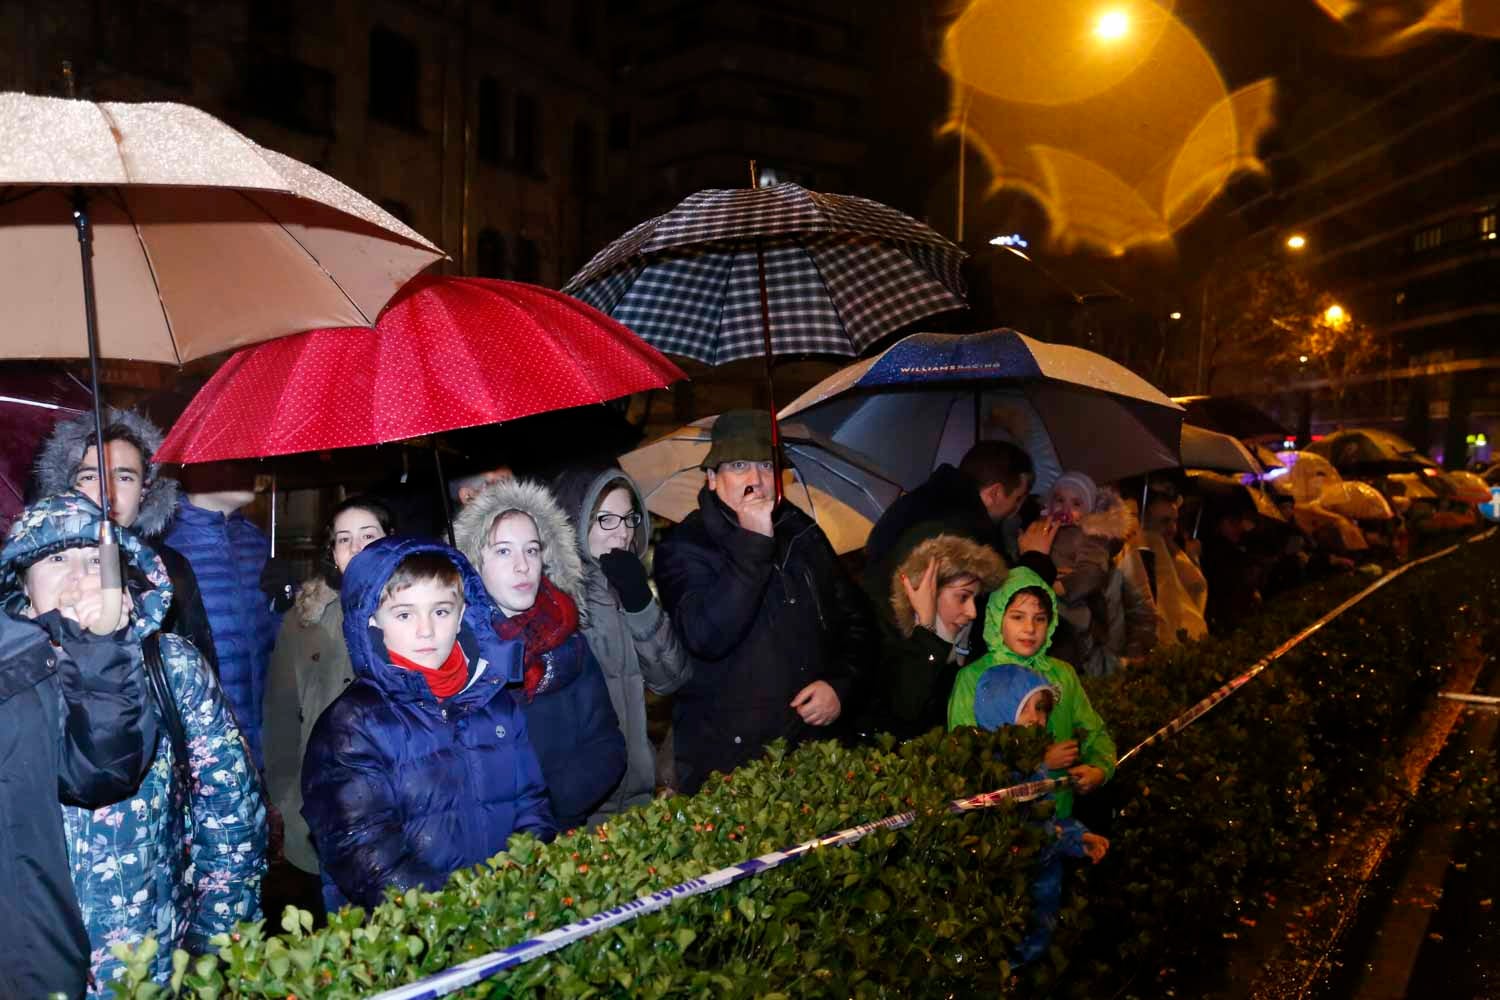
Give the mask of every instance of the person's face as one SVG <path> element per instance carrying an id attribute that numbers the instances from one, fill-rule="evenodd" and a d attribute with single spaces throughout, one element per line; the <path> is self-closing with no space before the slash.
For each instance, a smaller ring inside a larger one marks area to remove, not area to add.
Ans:
<path id="1" fill-rule="evenodd" d="M 1022 726 L 1032 726 L 1043 727 L 1047 725 L 1049 714 L 1043 705 L 1046 692 L 1039 690 L 1033 692 L 1026 698 L 1018 712 L 1016 724 Z"/>
<path id="2" fill-rule="evenodd" d="M 112 521 L 126 527 L 132 526 L 138 516 L 144 489 L 144 460 L 138 448 L 128 440 L 113 440 L 105 443 Z M 97 505 L 101 505 L 99 488 L 100 478 L 98 466 L 97 448 L 91 445 L 84 451 L 73 487 L 90 498 Z"/>
<path id="3" fill-rule="evenodd" d="M 28 614 L 34 618 L 53 610 L 60 609 L 64 617 L 79 620 L 72 606 L 86 589 L 99 589 L 100 561 L 98 546 L 69 548 L 49 555 L 33 564 L 26 570 L 23 585 L 30 606 Z"/>
<path id="4" fill-rule="evenodd" d="M 600 502 L 589 525 L 587 538 L 589 551 L 596 558 L 610 551 L 631 548 L 639 520 L 631 516 L 636 514 L 632 492 L 621 485 L 609 491 Z M 627 519 L 636 520 L 634 524 L 627 523 Z M 607 529 L 603 524 L 611 524 Z"/>
<path id="5" fill-rule="evenodd" d="M 332 554 L 333 562 L 340 573 L 345 571 L 350 561 L 372 542 L 384 536 L 385 532 L 375 514 L 360 508 L 351 508 L 342 512 L 334 519 L 332 527 L 333 531 Z"/>
<path id="6" fill-rule="evenodd" d="M 1076 524 L 1089 512 L 1086 498 L 1082 492 L 1068 484 L 1062 484 L 1054 488 L 1049 509 L 1049 513 L 1053 520 L 1063 524 Z"/>
<path id="7" fill-rule="evenodd" d="M 1219 523 L 1219 529 L 1220 535 L 1232 544 L 1239 545 L 1255 529 L 1255 521 L 1253 517 L 1245 515 L 1243 516 L 1228 516 L 1221 519 Z"/>
<path id="8" fill-rule="evenodd" d="M 773 464 L 770 460 L 758 461 L 736 460 L 722 463 L 715 469 L 709 470 L 707 475 L 709 488 L 715 492 L 723 502 L 737 513 L 748 498 L 755 497 L 774 497 L 773 482 Z"/>
<path id="9" fill-rule="evenodd" d="M 981 489 L 980 497 L 992 522 L 998 523 L 1013 515 L 1021 506 L 1029 492 L 1031 481 L 1030 477 L 1022 475 L 1015 490 L 1008 490 L 1004 483 L 997 482 Z"/>
<path id="10" fill-rule="evenodd" d="M 1046 636 L 1050 619 L 1047 611 L 1036 596 L 1031 594 L 1021 594 L 1014 598 L 1005 611 L 1002 621 L 1002 638 L 1006 647 L 1019 656 L 1028 657 L 1036 654 L 1041 648 Z"/>
<path id="11" fill-rule="evenodd" d="M 1175 536 L 1178 529 L 1178 506 L 1174 501 L 1163 498 L 1152 499 L 1146 508 L 1145 525 L 1146 530 L 1155 532 L 1167 538 Z"/>
<path id="12" fill-rule="evenodd" d="M 416 582 L 390 596 L 376 611 L 370 622 L 382 630 L 387 651 L 397 654 L 429 670 L 438 669 L 449 656 L 456 641 L 462 620 L 463 602 L 453 586 L 434 580 Z"/>
<path id="13" fill-rule="evenodd" d="M 530 516 L 520 513 L 510 513 L 495 520 L 483 553 L 480 572 L 487 591 L 508 617 L 531 609 L 536 599 L 542 573 L 542 551 L 536 527 Z"/>
<path id="14" fill-rule="evenodd" d="M 941 587 L 938 592 L 936 615 L 941 637 L 950 642 L 954 640 L 960 631 L 977 617 L 975 599 L 980 587 L 979 581 L 971 576 L 957 578 Z"/>

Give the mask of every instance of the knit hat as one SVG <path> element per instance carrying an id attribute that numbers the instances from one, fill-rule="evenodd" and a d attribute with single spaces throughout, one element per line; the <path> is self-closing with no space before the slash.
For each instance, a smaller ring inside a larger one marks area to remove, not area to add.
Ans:
<path id="1" fill-rule="evenodd" d="M 729 410 L 717 418 L 711 431 L 710 448 L 701 465 L 704 470 L 716 469 L 722 463 L 741 460 L 756 462 L 771 461 L 773 456 L 772 433 L 770 414 L 763 409 Z"/>
<path id="2" fill-rule="evenodd" d="M 1098 488 L 1094 480 L 1085 473 L 1078 471 L 1068 471 L 1059 476 L 1053 483 L 1049 492 L 1049 502 L 1058 489 L 1065 486 L 1074 490 L 1082 496 L 1085 502 L 1085 511 L 1090 512 L 1095 509 L 1098 499 Z"/>

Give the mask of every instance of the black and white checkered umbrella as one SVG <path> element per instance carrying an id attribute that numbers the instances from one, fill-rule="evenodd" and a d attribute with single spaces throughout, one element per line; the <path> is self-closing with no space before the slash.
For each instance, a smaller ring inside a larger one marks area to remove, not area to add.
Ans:
<path id="1" fill-rule="evenodd" d="M 960 268 L 964 251 L 925 225 L 881 203 L 857 197 L 816 193 L 789 182 L 763 188 L 708 190 L 690 196 L 670 212 L 640 224 L 600 252 L 571 279 L 564 290 L 612 316 L 661 351 L 715 365 L 766 353 L 757 270 L 757 249 L 764 256 L 773 354 L 855 354 L 886 334 L 929 315 L 966 306 Z"/>

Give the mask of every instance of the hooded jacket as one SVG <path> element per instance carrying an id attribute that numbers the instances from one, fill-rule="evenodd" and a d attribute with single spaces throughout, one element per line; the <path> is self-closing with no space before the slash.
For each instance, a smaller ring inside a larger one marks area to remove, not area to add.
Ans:
<path id="1" fill-rule="evenodd" d="M 387 887 L 440 889 L 454 870 L 480 863 L 504 849 L 513 832 L 531 833 L 547 840 L 556 830 L 524 717 L 505 689 L 522 679 L 522 644 L 498 639 L 492 626 L 496 610 L 476 570 L 457 552 L 439 543 L 413 538 L 385 537 L 372 543 L 347 565 L 340 593 L 344 636 L 356 678 L 317 720 L 311 732 L 302 777 L 303 811 L 319 853 L 326 905 L 331 912 L 348 901 L 367 907 L 379 904 Z M 385 584 L 403 558 L 418 553 L 437 553 L 451 559 L 462 575 L 465 606 L 458 640 L 468 656 L 470 679 L 464 690 L 440 703 L 420 674 L 391 665 L 380 630 L 370 624 Z"/>
<path id="2" fill-rule="evenodd" d="M 627 770 L 626 743 L 605 677 L 581 628 L 545 656 L 548 666 L 545 678 L 529 700 L 523 692 L 512 692 L 523 711 L 549 792 L 552 811 L 560 830 L 584 825 L 616 790 Z M 526 480 L 504 479 L 487 485 L 461 512 L 455 523 L 455 540 L 475 566 L 481 565 L 487 536 L 497 516 L 513 509 L 527 514 L 536 525 L 543 556 L 543 575 L 573 600 L 581 616 L 586 613 L 587 597 L 583 562 L 568 517 L 543 485 Z"/>
<path id="3" fill-rule="evenodd" d="M 165 567 L 172 584 L 174 597 L 163 630 L 190 640 L 216 673 L 218 668 L 212 632 L 196 579 L 189 561 L 162 540 L 180 497 L 179 481 L 162 474 L 161 464 L 150 460 L 163 443 L 163 432 L 148 418 L 137 411 L 108 407 L 104 413 L 106 429 L 111 425 L 124 426 L 142 447 L 145 465 L 143 489 L 139 511 L 131 529 L 155 549 Z M 57 424 L 35 459 L 34 484 L 37 497 L 48 497 L 73 490 L 84 453 L 93 442 L 94 424 L 92 412 Z"/>
<path id="4" fill-rule="evenodd" d="M 311 874 L 319 872 L 318 857 L 302 813 L 301 773 L 309 738 L 316 720 L 355 678 L 342 632 L 343 614 L 338 592 L 320 574 L 305 582 L 298 590 L 292 609 L 284 616 L 268 670 L 262 717 L 265 776 L 268 796 L 284 820 L 284 856 L 296 867 Z"/>
<path id="5" fill-rule="evenodd" d="M 1058 620 L 1055 597 L 1039 576 L 1023 566 L 1012 569 L 1001 587 L 991 595 L 985 612 L 984 635 L 990 652 L 958 672 L 948 706 L 948 729 L 977 725 L 974 702 L 978 679 L 987 669 L 1000 663 L 1016 663 L 1040 675 L 1060 693 L 1048 723 L 1048 733 L 1054 741 L 1079 740 L 1079 763 L 1101 767 L 1107 779 L 1114 777 L 1117 749 L 1070 664 L 1047 655 Z M 1046 638 L 1037 653 L 1023 657 L 1004 646 L 1002 626 L 1005 609 L 1014 595 L 1027 587 L 1037 587 L 1049 597 L 1050 621 Z M 1071 788 L 1056 791 L 1057 817 L 1062 820 L 1071 817 L 1073 796 Z M 1049 772 L 1055 778 L 1065 772 Z"/>
<path id="6" fill-rule="evenodd" d="M 1159 616 L 1149 591 L 1143 592 L 1128 581 L 1114 554 L 1124 546 L 1133 516 L 1121 505 L 1085 516 L 1079 525 L 1084 537 L 1072 545 L 1072 554 L 1062 554 L 1060 544 L 1054 543 L 1054 558 L 1070 558 L 1075 568 L 1065 582 L 1065 592 L 1058 604 L 1062 620 L 1054 647 L 1059 657 L 1073 664 L 1084 676 L 1102 678 L 1119 671 L 1122 658 L 1136 659 L 1146 656 L 1156 645 Z"/>
<path id="7" fill-rule="evenodd" d="M 651 801 L 656 786 L 656 755 L 647 731 L 646 688 L 659 695 L 673 694 L 691 675 L 691 663 L 666 613 L 656 599 L 637 612 L 627 612 L 588 546 L 590 520 L 603 495 L 621 484 L 630 491 L 634 509 L 646 515 L 631 535 L 630 553 L 644 561 L 649 547 L 650 523 L 645 502 L 635 482 L 616 467 L 577 467 L 560 475 L 555 485 L 556 498 L 572 520 L 582 567 L 585 604 L 580 605 L 581 629 L 601 669 L 625 739 L 627 759 L 625 776 L 590 821 Z"/>
<path id="8" fill-rule="evenodd" d="M 239 511 L 227 516 L 199 507 L 182 498 L 165 539 L 191 563 L 198 580 L 218 656 L 219 678 L 256 762 L 260 767 L 262 710 L 266 672 L 280 622 L 259 582 L 269 554 L 269 539 Z"/>
<path id="9" fill-rule="evenodd" d="M 102 808 L 129 796 L 139 783 L 156 743 L 155 718 L 133 648 L 115 637 L 98 637 L 53 614 L 38 622 L 24 619 L 15 557 L 30 546 L 21 527 L 16 551 L 8 545 L 0 558 L 0 596 L 11 613 L 0 615 L 0 814 L 5 826 L 5 848 L 0 854 L 0 938 L 5 942 L 5 958 L 0 961 L 0 996 L 39 997 L 58 992 L 71 998 L 83 995 L 91 945 L 70 877 L 66 832 L 56 799 L 88 808 Z M 36 524 L 24 511 L 16 524 Z"/>
<path id="10" fill-rule="evenodd" d="M 727 772 L 760 755 L 771 741 L 785 738 L 792 746 L 806 739 L 832 736 L 828 728 L 807 726 L 790 704 L 799 691 L 817 680 L 831 685 L 845 711 L 851 706 L 859 667 L 877 655 L 872 610 L 839 563 L 825 535 L 813 521 L 790 503 L 781 503 L 774 513 L 772 538 L 742 529 L 733 511 L 705 486 L 699 493 L 699 507 L 658 545 L 654 572 L 663 604 L 692 660 L 693 676 L 677 693 L 674 704 L 674 743 L 681 790 L 695 792 L 712 770 Z"/>
<path id="11" fill-rule="evenodd" d="M 191 790 L 180 786 L 172 765 L 171 737 L 165 725 L 157 725 L 153 760 L 129 800 L 94 810 L 66 806 L 64 818 L 73 884 L 92 946 L 91 965 L 100 990 L 125 971 L 108 947 L 154 934 L 160 945 L 153 967 L 153 979 L 164 984 L 172 973 L 171 951 L 179 946 L 198 953 L 209 951 L 208 939 L 260 914 L 259 885 L 265 868 L 266 822 L 259 781 L 228 705 L 211 671 L 189 642 L 158 630 L 172 599 L 169 581 L 158 557 L 128 529 L 118 531 L 136 611 L 122 639 L 137 664 L 142 660 L 142 643 L 157 634 L 167 681 L 183 721 L 190 750 Z M 96 538 L 101 511 L 80 494 L 64 494 L 32 506 L 13 526 L 4 561 L 9 566 L 34 559 L 36 554 Z M 18 606 L 19 583 L 8 570 L 0 585 L 12 614 Z"/>
<path id="12" fill-rule="evenodd" d="M 966 626 L 951 644 L 933 630 L 916 624 L 916 614 L 902 580 L 903 573 L 915 585 L 920 581 L 930 562 L 936 559 L 938 580 L 965 573 L 980 580 L 980 594 L 998 587 L 1005 577 L 1006 565 L 991 547 L 957 535 L 941 534 L 920 542 L 892 572 L 884 612 L 881 616 L 881 652 L 878 676 L 864 687 L 867 708 L 865 730 L 890 732 L 899 739 L 909 739 L 945 724 L 948 700 L 957 671 L 973 656 L 973 628 Z"/>

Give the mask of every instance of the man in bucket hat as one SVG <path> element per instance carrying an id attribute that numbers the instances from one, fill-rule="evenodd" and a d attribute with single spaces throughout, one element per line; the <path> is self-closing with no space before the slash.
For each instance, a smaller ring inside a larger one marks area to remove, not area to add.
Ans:
<path id="1" fill-rule="evenodd" d="M 724 413 L 714 424 L 698 508 L 661 542 L 655 558 L 655 573 L 660 595 L 693 663 L 693 678 L 677 692 L 674 707 L 674 739 L 680 791 L 695 792 L 713 770 L 726 773 L 761 754 L 767 743 L 782 737 L 791 744 L 828 734 L 853 692 L 857 665 L 872 656 L 873 637 L 869 610 L 820 528 L 792 504 L 776 502 L 770 416 L 765 410 L 743 410 Z"/>

